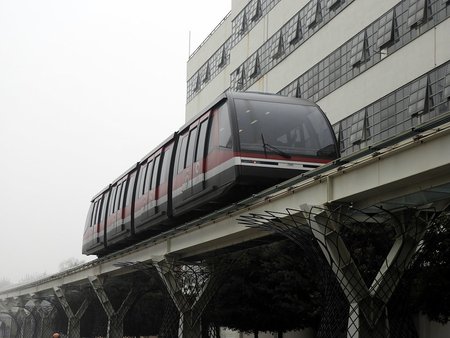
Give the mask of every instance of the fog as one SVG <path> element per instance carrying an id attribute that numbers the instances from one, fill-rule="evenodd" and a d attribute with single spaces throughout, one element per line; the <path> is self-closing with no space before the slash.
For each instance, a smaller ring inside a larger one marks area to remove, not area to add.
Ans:
<path id="1" fill-rule="evenodd" d="M 0 0 L 0 237 L 0 280 L 4 278 L 16 283 L 26 277 L 57 272 L 61 262 L 73 258 L 86 261 L 95 258 L 81 255 L 81 240 L 87 211 L 91 197 L 108 184 L 184 123 L 186 97 L 186 64 L 190 50 L 194 50 L 230 10 L 231 0 L 154 1 L 82 0 Z"/>

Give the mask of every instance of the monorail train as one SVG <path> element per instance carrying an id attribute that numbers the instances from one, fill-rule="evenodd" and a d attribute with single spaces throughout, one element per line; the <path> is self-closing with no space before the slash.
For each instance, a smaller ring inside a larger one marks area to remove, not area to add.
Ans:
<path id="1" fill-rule="evenodd" d="M 82 253 L 101 256 L 182 223 L 285 180 L 317 167 L 338 157 L 338 149 L 335 135 L 327 118 L 317 105 L 306 100 L 269 94 L 227 92 L 221 96 L 207 109 L 182 127 L 92 199 L 85 226 Z"/>

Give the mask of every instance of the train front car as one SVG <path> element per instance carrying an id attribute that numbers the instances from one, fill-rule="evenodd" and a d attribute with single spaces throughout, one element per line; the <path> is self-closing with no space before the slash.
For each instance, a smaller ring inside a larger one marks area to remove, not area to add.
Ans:
<path id="1" fill-rule="evenodd" d="M 317 105 L 305 100 L 268 94 L 229 92 L 215 102 L 211 108 L 180 129 L 173 173 L 173 215 L 178 218 L 183 214 L 188 214 L 190 218 L 207 212 L 246 197 L 254 193 L 305 172 L 337 158 L 338 150 L 336 140 L 331 126 L 325 115 Z"/>
<path id="2" fill-rule="evenodd" d="M 235 162 L 237 166 L 239 183 L 244 186 L 248 186 L 256 190 L 270 186 L 315 168 L 338 157 L 338 149 L 336 139 L 332 128 L 325 115 L 317 105 L 309 101 L 297 98 L 251 93 L 235 93 L 230 95 L 232 103 L 230 106 L 234 133 L 233 138 L 235 153 Z"/>

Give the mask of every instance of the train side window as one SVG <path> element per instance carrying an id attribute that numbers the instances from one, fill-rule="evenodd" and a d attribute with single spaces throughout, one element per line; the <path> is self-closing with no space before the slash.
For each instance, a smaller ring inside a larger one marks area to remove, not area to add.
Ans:
<path id="1" fill-rule="evenodd" d="M 129 177 L 127 187 L 127 195 L 125 203 L 126 206 L 130 205 L 130 204 L 132 200 L 132 194 L 134 186 L 135 176 L 136 178 L 136 174 L 134 171 Z"/>
<path id="2" fill-rule="evenodd" d="M 180 147 L 180 151 L 178 156 L 178 160 L 177 173 L 180 173 L 185 167 L 186 148 L 187 148 L 188 135 L 186 132 L 184 135 L 180 136 L 181 140 Z"/>
<path id="3" fill-rule="evenodd" d="M 126 194 L 126 190 L 127 186 L 126 185 L 126 181 L 123 181 L 121 185 L 120 200 L 119 198 L 118 210 L 120 210 L 124 205 Z"/>
<path id="4" fill-rule="evenodd" d="M 228 148 L 232 149 L 232 135 L 229 115 L 228 112 L 228 104 L 224 104 L 219 108 L 218 112 L 219 116 L 219 146 L 221 147 Z"/>
<path id="5" fill-rule="evenodd" d="M 102 204 L 100 220 L 100 222 L 103 222 L 107 213 L 107 206 L 109 195 L 109 191 L 107 191 L 103 197 Z"/>
<path id="6" fill-rule="evenodd" d="M 154 162 L 154 166 L 152 175 L 151 190 L 153 190 L 158 184 L 157 180 L 158 176 L 158 172 L 160 160 L 160 155 L 159 155 L 155 158 Z"/>
<path id="7" fill-rule="evenodd" d="M 199 134 L 197 147 L 196 151 L 195 162 L 201 161 L 202 157 L 203 159 L 205 146 L 207 129 L 208 124 L 208 120 L 205 120 L 201 122 L 199 129 Z"/>
<path id="8" fill-rule="evenodd" d="M 140 169 L 138 177 L 138 182 L 136 192 L 136 197 L 138 197 L 144 194 L 144 190 L 145 184 L 144 186 L 147 169 L 147 163 L 145 162 L 140 164 Z"/>
<path id="9" fill-rule="evenodd" d="M 115 204 L 115 202 L 117 191 L 117 186 L 114 186 L 111 190 L 111 194 L 109 208 L 108 207 L 109 213 L 109 214 L 113 214 L 115 210 L 114 208 Z"/>
<path id="10" fill-rule="evenodd" d="M 208 154 L 218 147 L 218 120 L 217 111 L 214 111 L 211 116 L 211 120 L 209 136 L 208 147 Z"/>
<path id="11" fill-rule="evenodd" d="M 116 197 L 115 205 L 114 207 L 114 211 L 120 210 L 119 209 L 121 196 L 122 190 L 122 184 L 119 184 L 117 188 Z"/>
<path id="12" fill-rule="evenodd" d="M 99 201 L 97 200 L 94 205 L 94 209 L 93 216 L 91 220 L 91 225 L 92 227 L 95 223 L 96 224 L 98 208 L 99 204 Z"/>
<path id="13" fill-rule="evenodd" d="M 215 149 L 219 147 L 226 148 L 232 148 L 231 126 L 230 123 L 227 105 L 226 103 L 213 112 L 209 136 L 208 147 L 208 153 L 210 153 Z"/>
<path id="14" fill-rule="evenodd" d="M 168 181 L 170 166 L 171 157 L 173 148 L 173 144 L 171 144 L 165 148 L 163 155 L 162 165 L 161 172 L 161 180 L 160 178 L 161 183 Z"/>
<path id="15" fill-rule="evenodd" d="M 85 228 L 93 226 L 92 225 L 92 220 L 94 209 L 94 203 L 91 203 L 89 210 L 88 215 L 86 219 Z"/>
<path id="16" fill-rule="evenodd" d="M 190 131 L 189 136 L 188 146 L 187 151 L 185 167 L 188 167 L 192 165 L 193 161 L 195 148 L 195 144 L 197 133 L 197 126 Z"/>
<path id="17" fill-rule="evenodd" d="M 97 217 L 96 222 L 96 224 L 99 224 L 101 221 L 102 217 L 102 213 L 104 201 L 104 197 L 102 195 L 102 197 L 99 201 L 99 205 Z"/>
<path id="18" fill-rule="evenodd" d="M 151 190 L 150 189 L 151 179 L 152 174 L 153 166 L 154 161 L 152 159 L 147 165 L 146 172 L 145 183 L 143 189 L 143 194 L 147 191 Z"/>

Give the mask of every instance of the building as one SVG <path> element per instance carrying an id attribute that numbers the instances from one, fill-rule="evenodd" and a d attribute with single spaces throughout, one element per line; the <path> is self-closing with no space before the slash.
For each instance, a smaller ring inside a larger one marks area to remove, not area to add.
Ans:
<path id="1" fill-rule="evenodd" d="M 426 125 L 435 125 L 449 120 L 450 102 L 450 0 L 232 0 L 232 10 L 192 55 L 187 64 L 186 120 L 189 119 L 206 108 L 215 97 L 228 90 L 268 92 L 311 99 L 322 108 L 333 125 L 343 157 L 361 149 L 389 141 L 409 130 Z M 441 326 L 420 316 L 416 321 L 419 337 L 448 337 L 450 326 Z"/>
<path id="2" fill-rule="evenodd" d="M 450 0 L 302 0 L 232 0 L 232 10 L 192 55 L 187 64 L 187 89 L 186 120 L 204 109 L 215 98 L 226 90 L 251 91 L 260 91 L 307 98 L 319 104 L 331 121 L 340 142 L 342 156 L 346 155 L 368 145 L 374 145 L 412 128 L 437 118 L 449 110 L 448 99 L 450 95 Z"/>

